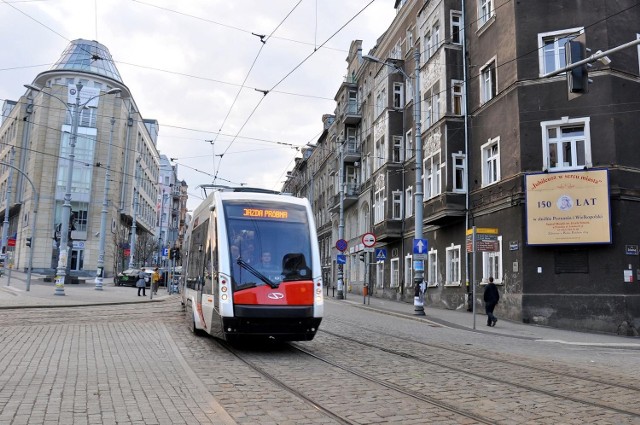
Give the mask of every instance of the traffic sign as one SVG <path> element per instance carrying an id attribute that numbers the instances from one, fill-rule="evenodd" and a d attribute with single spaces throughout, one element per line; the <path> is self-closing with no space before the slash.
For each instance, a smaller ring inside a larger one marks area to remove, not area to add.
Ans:
<path id="1" fill-rule="evenodd" d="M 335 246 L 339 251 L 344 252 L 347 248 L 348 245 L 346 240 L 342 239 L 341 239 L 337 241 Z"/>
<path id="2" fill-rule="evenodd" d="M 376 248 L 375 250 L 375 254 L 376 260 L 381 261 L 386 259 L 387 257 L 387 250 L 383 248 Z"/>
<path id="3" fill-rule="evenodd" d="M 376 238 L 374 234 L 372 233 L 365 233 L 362 237 L 362 243 L 363 243 L 365 247 L 369 247 L 369 248 L 374 246 L 376 242 Z"/>
<path id="4" fill-rule="evenodd" d="M 416 254 L 425 254 L 427 251 L 428 247 L 428 243 L 426 239 L 414 239 L 413 242 L 413 253 Z"/>
<path id="5" fill-rule="evenodd" d="M 342 254 L 338 254 L 336 258 L 336 263 L 339 264 L 346 264 L 346 255 Z"/>
<path id="6" fill-rule="evenodd" d="M 169 249 L 167 248 L 163 248 L 162 252 L 162 256 L 165 257 L 167 257 L 169 252 Z"/>

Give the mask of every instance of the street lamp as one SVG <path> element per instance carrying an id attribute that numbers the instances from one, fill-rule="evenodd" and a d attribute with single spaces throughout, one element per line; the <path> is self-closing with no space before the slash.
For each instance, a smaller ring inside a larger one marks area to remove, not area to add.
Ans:
<path id="1" fill-rule="evenodd" d="M 413 104 L 415 131 L 416 159 L 416 173 L 415 210 L 414 214 L 415 222 L 415 234 L 414 238 L 417 242 L 423 239 L 423 200 L 422 163 L 421 118 L 420 81 L 419 75 L 420 61 L 420 53 L 418 49 L 414 47 L 415 77 L 411 78 L 402 68 L 393 63 L 388 62 L 372 56 L 363 55 L 363 59 L 368 61 L 382 64 L 388 66 L 401 73 L 404 77 L 406 81 L 413 81 L 414 97 Z M 416 260 L 414 256 L 414 283 L 415 287 L 414 310 L 414 315 L 424 315 L 424 294 L 426 286 L 424 282 L 424 267 L 423 259 Z"/>
<path id="2" fill-rule="evenodd" d="M 108 150 L 107 162 L 105 174 L 105 181 L 103 202 L 102 206 L 100 228 L 99 251 L 97 262 L 97 268 L 95 282 L 95 290 L 103 290 L 104 268 L 105 251 L 106 231 L 106 223 L 108 211 L 108 195 L 110 184 L 111 153 L 113 137 L 115 118 L 112 117 L 110 123 L 111 123 L 110 136 Z"/>
<path id="3" fill-rule="evenodd" d="M 338 237 L 339 240 L 343 240 L 344 236 L 344 229 L 345 225 L 344 220 L 344 174 L 343 170 L 344 164 L 344 145 L 345 141 L 342 141 L 340 145 L 339 168 L 339 214 Z M 344 299 L 344 264 L 338 264 L 337 281 L 337 299 Z"/>
<path id="4" fill-rule="evenodd" d="M 92 100 L 103 95 L 120 93 L 121 89 L 115 88 L 91 97 L 81 104 L 81 99 L 80 94 L 83 87 L 82 83 L 76 83 L 76 95 L 72 119 L 72 130 L 70 142 L 69 165 L 62 213 L 60 242 L 54 295 L 59 295 L 64 296 L 64 286 L 67 278 L 66 271 L 66 267 L 68 260 L 68 250 L 69 234 L 71 211 L 71 191 L 76 142 L 78 131 L 80 113 L 81 109 L 85 108 Z M 70 114 L 71 112 L 66 102 L 54 95 L 43 91 L 39 88 L 31 85 L 25 85 L 25 87 L 56 99 L 65 105 Z M 73 94 L 72 89 L 69 94 Z"/>

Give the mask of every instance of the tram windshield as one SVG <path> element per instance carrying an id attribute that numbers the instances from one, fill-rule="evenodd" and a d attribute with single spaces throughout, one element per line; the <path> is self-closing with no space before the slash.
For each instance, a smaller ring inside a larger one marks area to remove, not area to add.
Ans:
<path id="1" fill-rule="evenodd" d="M 311 242 L 306 208 L 302 206 L 272 202 L 244 201 L 224 201 L 223 206 L 225 212 L 232 280 L 234 291 L 262 285 L 278 286 L 281 282 L 312 279 L 311 266 Z"/>

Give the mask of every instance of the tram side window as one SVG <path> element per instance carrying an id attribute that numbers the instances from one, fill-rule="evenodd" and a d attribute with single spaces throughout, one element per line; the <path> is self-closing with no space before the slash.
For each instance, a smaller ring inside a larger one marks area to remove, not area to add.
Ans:
<path id="1" fill-rule="evenodd" d="M 205 264 L 208 263 L 206 252 L 209 248 L 207 242 L 207 232 L 209 220 L 208 219 L 193 230 L 191 238 L 191 244 L 188 257 L 188 267 L 186 280 L 188 288 L 200 290 L 205 281 L 204 277 L 205 271 Z"/>

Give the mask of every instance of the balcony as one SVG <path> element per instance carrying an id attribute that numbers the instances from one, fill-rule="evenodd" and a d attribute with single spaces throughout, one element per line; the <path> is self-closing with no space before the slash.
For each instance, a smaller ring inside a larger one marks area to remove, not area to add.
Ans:
<path id="1" fill-rule="evenodd" d="M 356 138 L 350 138 L 344 143 L 343 150 L 344 148 L 343 155 L 343 162 L 353 162 L 361 160 L 361 154 L 360 147 L 357 142 Z"/>
<path id="2" fill-rule="evenodd" d="M 425 200 L 424 205 L 424 223 L 427 225 L 445 225 L 459 220 L 465 216 L 465 193 L 458 193 L 448 192 L 439 195 L 431 199 Z"/>
<path id="3" fill-rule="evenodd" d="M 343 202 L 343 209 L 346 209 L 357 203 L 359 197 L 360 191 L 360 185 L 356 183 L 347 183 L 345 188 Z M 339 210 L 340 202 L 340 193 L 334 195 L 330 210 L 334 212 Z"/>
<path id="4" fill-rule="evenodd" d="M 362 118 L 361 105 L 354 101 L 348 101 L 342 108 L 340 112 L 340 116 L 344 124 L 351 125 L 358 124 Z"/>
<path id="5" fill-rule="evenodd" d="M 376 236 L 377 242 L 392 242 L 398 240 L 402 237 L 402 220 L 385 220 L 377 224 L 374 224 L 373 231 Z"/>

